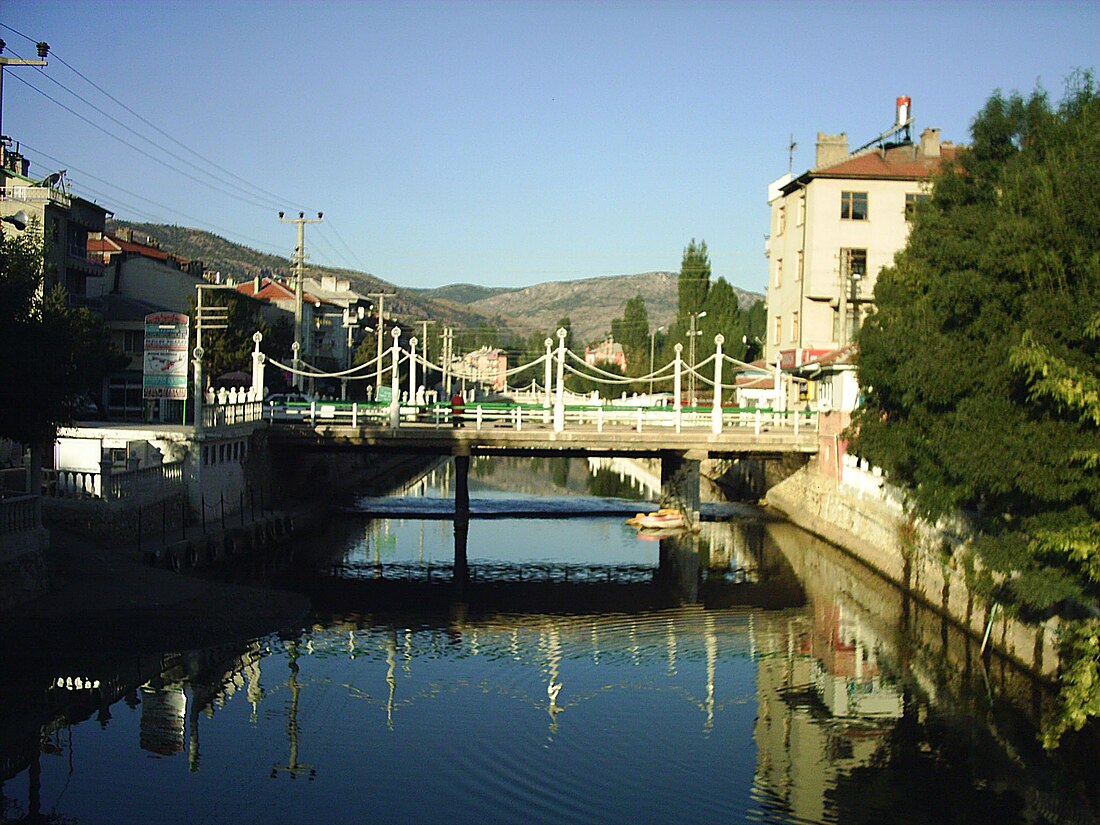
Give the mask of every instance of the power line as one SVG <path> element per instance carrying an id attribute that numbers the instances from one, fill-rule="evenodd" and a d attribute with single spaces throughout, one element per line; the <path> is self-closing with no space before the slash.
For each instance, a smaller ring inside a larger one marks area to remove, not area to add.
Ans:
<path id="1" fill-rule="evenodd" d="M 224 174 L 254 189 L 271 200 L 272 206 L 289 200 L 272 193 L 216 163 L 162 129 L 144 117 L 52 51 L 50 56 L 56 60 L 117 105 L 162 136 Z M 129 129 L 111 116 L 55 80 L 54 82 L 93 108 Z M 0 23 L 0 26 L 33 43 L 34 39 L 8 25 Z M 134 133 L 156 146 L 154 142 L 136 132 Z M 304 208 L 297 204 L 290 201 L 293 205 Z M 157 146 L 164 151 L 169 151 Z"/>
<path id="2" fill-rule="evenodd" d="M 76 117 L 89 125 L 153 161 L 199 184 L 239 201 L 260 209 L 270 209 L 267 205 L 245 198 L 240 195 L 229 190 L 220 188 L 185 171 L 159 158 L 101 126 L 17 75 L 13 75 L 14 78 Z"/>
<path id="3" fill-rule="evenodd" d="M 234 238 L 241 243 L 255 244 L 255 249 L 266 254 L 274 255 L 281 258 L 285 256 L 278 252 L 272 251 L 267 242 L 241 235 L 216 225 L 210 223 L 204 219 L 190 215 L 126 189 L 66 162 L 34 147 L 21 143 L 21 147 L 56 164 L 60 164 L 68 169 L 111 188 L 165 210 L 169 213 L 195 222 L 198 227 L 221 234 L 229 238 Z M 109 193 L 97 192 L 102 197 L 118 202 L 117 197 Z M 141 208 L 135 209 L 130 205 L 134 212 L 142 212 Z M 168 223 L 162 219 L 158 219 L 153 222 Z M 88 191 L 95 191 L 85 186 Z"/>

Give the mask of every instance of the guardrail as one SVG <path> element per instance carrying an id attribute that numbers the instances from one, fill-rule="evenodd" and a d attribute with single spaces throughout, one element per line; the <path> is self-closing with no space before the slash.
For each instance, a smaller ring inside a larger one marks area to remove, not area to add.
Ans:
<path id="1" fill-rule="evenodd" d="M 522 430 L 526 427 L 545 428 L 554 426 L 554 409 L 543 405 L 488 402 L 466 404 L 457 419 L 449 403 L 412 404 L 402 403 L 397 406 L 396 417 L 390 403 L 317 401 L 308 403 L 269 404 L 262 415 L 271 423 L 292 422 L 311 424 L 329 423 L 353 426 L 408 426 L 413 425 L 441 427 L 472 426 L 479 430 L 488 427 Z M 649 428 L 714 429 L 713 409 L 709 407 L 681 407 L 678 416 L 676 408 L 667 406 L 651 407 L 587 404 L 565 405 L 563 412 L 563 426 L 595 427 L 601 433 L 605 427 L 629 428 L 638 432 Z M 780 411 L 763 408 L 730 408 L 722 408 L 720 429 L 751 429 L 758 434 L 764 430 L 789 429 L 798 434 L 801 430 L 817 430 L 817 412 L 809 410 Z"/>
<path id="2" fill-rule="evenodd" d="M 213 404 L 203 407 L 203 427 L 231 426 L 238 424 L 262 421 L 264 417 L 264 404 L 255 400 L 242 403 Z"/>
<path id="3" fill-rule="evenodd" d="M 41 497 L 33 495 L 0 498 L 0 536 L 37 528 L 41 523 Z"/>
<path id="4" fill-rule="evenodd" d="M 184 489 L 183 462 L 172 462 L 138 469 L 109 472 L 105 477 L 102 471 L 63 469 L 54 470 L 43 469 L 43 495 L 52 498 L 121 500 L 169 495 Z"/>

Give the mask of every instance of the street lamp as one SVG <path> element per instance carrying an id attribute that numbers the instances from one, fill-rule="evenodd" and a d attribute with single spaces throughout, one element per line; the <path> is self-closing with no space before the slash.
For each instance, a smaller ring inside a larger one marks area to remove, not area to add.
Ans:
<path id="1" fill-rule="evenodd" d="M 2 217 L 2 222 L 11 224 L 18 232 L 24 232 L 29 222 L 29 219 L 25 211 L 20 210 L 12 215 Z"/>
<path id="2" fill-rule="evenodd" d="M 701 311 L 690 315 L 689 345 L 690 353 L 690 359 L 689 396 L 691 400 L 691 405 L 695 406 L 696 401 L 695 396 L 695 374 L 696 346 L 695 341 L 696 337 L 702 334 L 701 330 L 696 330 L 696 321 L 706 316 L 707 311 Z"/>
<path id="3" fill-rule="evenodd" d="M 654 391 L 654 380 L 653 376 L 654 368 L 655 344 L 655 337 L 658 333 L 667 331 L 667 327 L 661 326 L 654 329 L 650 334 L 651 341 L 650 356 L 650 402 L 652 405 L 652 398 Z"/>

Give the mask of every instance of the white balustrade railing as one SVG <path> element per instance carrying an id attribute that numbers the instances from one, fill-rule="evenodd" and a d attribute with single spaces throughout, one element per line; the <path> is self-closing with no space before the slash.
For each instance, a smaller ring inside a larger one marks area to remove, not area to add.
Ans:
<path id="1" fill-rule="evenodd" d="M 44 486 L 43 494 L 50 498 L 119 500 L 169 495 L 184 490 L 183 462 L 171 462 L 144 468 L 112 472 L 108 465 L 106 475 L 103 470 L 57 469 L 43 469 Z"/>
<path id="2" fill-rule="evenodd" d="M 41 500 L 39 496 L 33 495 L 25 495 L 5 498 L 0 498 L 0 535 L 11 534 L 33 529 L 41 525 Z"/>

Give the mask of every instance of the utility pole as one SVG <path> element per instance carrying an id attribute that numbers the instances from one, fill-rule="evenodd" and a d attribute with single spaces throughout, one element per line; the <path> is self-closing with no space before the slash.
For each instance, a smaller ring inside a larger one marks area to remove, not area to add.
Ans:
<path id="1" fill-rule="evenodd" d="M 382 344 L 384 317 L 384 300 L 387 296 L 392 297 L 396 295 L 396 292 L 377 292 L 373 293 L 368 293 L 368 297 L 377 298 L 377 317 L 376 336 L 377 346 L 375 384 L 375 399 L 377 395 L 381 381 L 382 357 L 383 343 Z"/>
<path id="2" fill-rule="evenodd" d="M 303 286 L 305 253 L 304 248 L 304 226 L 308 223 L 317 223 L 323 221 L 323 213 L 318 211 L 316 219 L 304 219 L 304 212 L 300 212 L 297 218 L 288 219 L 284 218 L 285 212 L 279 211 L 279 217 L 282 222 L 291 223 L 296 223 L 298 227 L 298 242 L 296 250 L 295 305 L 294 322 L 294 342 L 299 345 L 297 350 L 300 359 L 303 348 L 302 334 L 303 316 Z M 302 383 L 302 376 L 295 374 L 294 379 L 295 388 L 301 389 Z M 295 370 L 300 369 L 300 364 L 295 363 Z M 305 347 L 306 355 L 311 348 Z"/>
<path id="3" fill-rule="evenodd" d="M 0 38 L 0 137 L 3 136 L 2 106 L 3 100 L 3 71 L 6 66 L 44 66 L 48 65 L 46 58 L 49 52 L 49 44 L 43 41 L 38 42 L 36 46 L 39 60 L 6 57 L 2 54 L 6 46 L 5 42 Z"/>
<path id="4" fill-rule="evenodd" d="M 422 320 L 418 322 L 422 327 L 422 334 L 421 339 L 423 343 L 423 348 L 421 356 L 424 362 L 430 363 L 428 333 L 428 324 L 431 323 L 427 320 Z M 425 371 L 425 385 L 428 381 L 427 374 Z"/>

